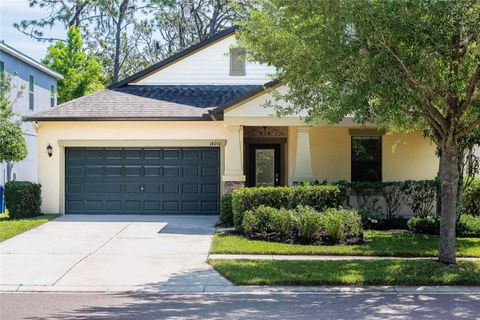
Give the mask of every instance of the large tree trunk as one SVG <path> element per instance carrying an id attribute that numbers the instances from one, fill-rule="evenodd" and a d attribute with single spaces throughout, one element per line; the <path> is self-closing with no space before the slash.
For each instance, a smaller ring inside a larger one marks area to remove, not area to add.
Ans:
<path id="1" fill-rule="evenodd" d="M 455 250 L 456 252 L 456 245 L 455 241 L 457 200 L 459 173 L 458 168 L 458 148 L 459 148 L 457 139 L 453 134 L 449 134 L 444 140 L 442 144 L 441 171 L 442 176 L 441 187 L 442 198 L 441 211 L 440 243 L 439 252 L 439 261 L 448 264 L 452 264 L 456 263 Z"/>

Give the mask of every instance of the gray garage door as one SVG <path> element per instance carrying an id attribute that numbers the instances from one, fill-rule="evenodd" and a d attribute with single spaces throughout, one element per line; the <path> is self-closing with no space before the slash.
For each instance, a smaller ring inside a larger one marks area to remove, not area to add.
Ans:
<path id="1" fill-rule="evenodd" d="M 66 213 L 75 214 L 101 214 L 105 213 L 124 214 L 218 214 L 219 208 L 220 186 L 220 153 L 218 148 L 66 148 L 66 166 L 65 181 Z"/>

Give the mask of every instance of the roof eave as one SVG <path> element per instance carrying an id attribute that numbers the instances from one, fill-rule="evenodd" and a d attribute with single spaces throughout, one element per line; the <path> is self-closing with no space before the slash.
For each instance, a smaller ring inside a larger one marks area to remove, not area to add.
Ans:
<path id="1" fill-rule="evenodd" d="M 0 49 L 10 55 L 20 60 L 41 71 L 57 79 L 63 79 L 63 75 L 49 68 L 41 63 L 26 55 L 9 46 L 4 43 L 0 42 Z"/>
<path id="2" fill-rule="evenodd" d="M 241 103 L 246 100 L 264 92 L 268 89 L 275 87 L 281 84 L 281 82 L 279 79 L 275 79 L 263 85 L 256 89 L 249 91 L 243 95 L 228 102 L 225 105 L 221 106 L 209 111 L 209 113 L 215 116 L 221 114 L 228 109 L 236 105 Z"/>
<path id="3" fill-rule="evenodd" d="M 207 114 L 197 117 L 107 117 L 45 117 L 27 117 L 25 121 L 38 122 L 49 122 L 72 121 L 213 121 L 209 115 Z"/>

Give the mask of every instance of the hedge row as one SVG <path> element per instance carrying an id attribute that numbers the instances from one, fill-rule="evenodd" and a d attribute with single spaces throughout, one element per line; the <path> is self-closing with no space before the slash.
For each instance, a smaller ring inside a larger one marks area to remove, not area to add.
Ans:
<path id="1" fill-rule="evenodd" d="M 464 213 L 476 216 L 480 216 L 480 178 L 476 178 L 472 183 L 472 184 L 467 187 L 464 193 L 463 204 L 463 213 Z"/>
<path id="2" fill-rule="evenodd" d="M 408 221 L 408 227 L 412 232 L 422 234 L 431 234 L 438 235 L 440 232 L 440 219 L 436 217 L 414 217 Z M 480 216 L 476 216 L 464 214 L 462 214 L 457 222 L 456 228 L 456 232 L 457 236 L 464 237 L 480 237 Z"/>
<path id="3" fill-rule="evenodd" d="M 242 224 L 244 235 L 251 239 L 256 239 L 289 243 L 314 244 L 349 244 L 358 243 L 363 240 L 363 234 L 361 217 L 356 211 L 352 210 L 330 208 L 323 212 L 319 212 L 309 207 L 303 206 L 299 206 L 295 209 L 276 209 L 262 205 L 245 213 Z"/>
<path id="4" fill-rule="evenodd" d="M 248 211 L 256 208 L 262 205 L 273 208 L 280 209 L 293 209 L 299 206 L 308 206 L 318 211 L 322 211 L 328 208 L 335 208 L 341 205 L 345 196 L 342 191 L 338 186 L 322 185 L 320 186 L 279 187 L 267 187 L 245 188 L 236 189 L 232 193 L 232 204 L 233 222 L 235 227 L 238 231 L 242 231 L 242 225 L 244 213 Z"/>

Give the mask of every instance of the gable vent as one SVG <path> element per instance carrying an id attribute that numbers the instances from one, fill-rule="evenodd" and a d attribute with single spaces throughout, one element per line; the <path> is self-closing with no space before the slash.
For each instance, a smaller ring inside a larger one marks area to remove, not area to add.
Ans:
<path id="1" fill-rule="evenodd" d="M 244 61 L 245 50 L 244 48 L 240 48 L 236 47 L 238 48 L 231 48 L 230 51 L 230 76 L 245 76 L 246 72 L 245 71 L 245 59 Z"/>

